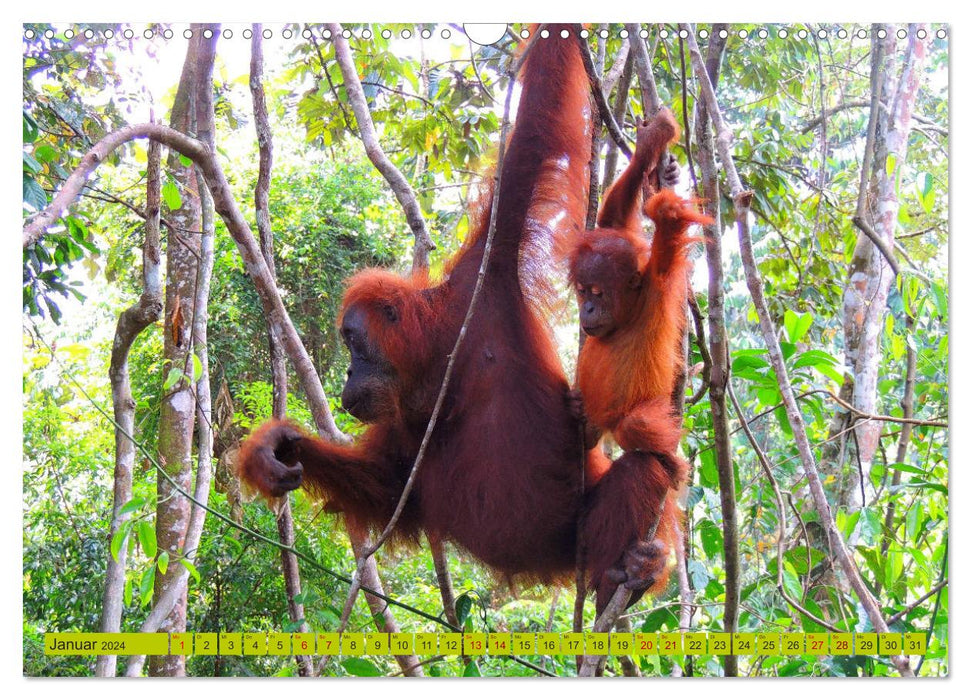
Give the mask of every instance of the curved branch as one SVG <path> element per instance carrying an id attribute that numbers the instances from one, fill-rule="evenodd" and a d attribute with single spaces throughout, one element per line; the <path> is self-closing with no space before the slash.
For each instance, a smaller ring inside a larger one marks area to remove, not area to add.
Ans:
<path id="1" fill-rule="evenodd" d="M 428 268 L 428 253 L 435 249 L 415 194 L 409 183 L 384 152 L 380 144 L 367 104 L 367 100 L 362 87 L 347 40 L 343 36 L 340 24 L 333 23 L 327 25 L 332 33 L 336 58 L 344 79 L 344 87 L 352 106 L 358 126 L 358 130 L 368 158 L 388 183 L 404 211 L 408 224 L 414 235 L 416 252 L 414 258 L 415 271 Z"/>
<path id="2" fill-rule="evenodd" d="M 115 430 L 115 462 L 113 480 L 113 512 L 109 539 L 113 540 L 118 530 L 130 516 L 120 511 L 131 500 L 135 446 L 126 436 L 134 432 L 135 403 L 132 395 L 128 365 L 129 352 L 135 339 L 141 332 L 161 318 L 162 313 L 160 233 L 161 146 L 154 142 L 149 146 L 147 170 L 145 238 L 143 248 L 142 293 L 139 300 L 120 314 L 116 328 L 108 373 L 112 392 L 112 400 L 115 422 L 123 428 Z M 128 541 L 126 536 L 122 541 L 117 556 L 108 558 L 102 604 L 101 632 L 119 632 L 122 614 L 122 593 L 124 588 Z M 116 676 L 116 655 L 98 656 L 95 673 L 100 677 Z"/>
<path id="3" fill-rule="evenodd" d="M 347 438 L 338 428 L 329 409 L 327 398 L 310 358 L 283 304 L 255 238 L 233 197 L 227 180 L 212 150 L 203 143 L 169 127 L 151 123 L 126 126 L 106 136 L 87 153 L 50 204 L 24 227 L 23 236 L 25 246 L 32 244 L 43 236 L 47 228 L 56 221 L 82 190 L 88 178 L 110 153 L 128 141 L 143 138 L 153 139 L 191 159 L 198 165 L 213 197 L 215 208 L 237 245 L 246 268 L 259 294 L 268 323 L 276 327 L 307 395 L 318 430 L 333 441 L 347 443 Z"/>

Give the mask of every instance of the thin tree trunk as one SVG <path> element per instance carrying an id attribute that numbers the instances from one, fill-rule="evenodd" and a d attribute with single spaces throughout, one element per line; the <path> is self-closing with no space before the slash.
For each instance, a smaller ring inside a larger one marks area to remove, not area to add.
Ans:
<path id="1" fill-rule="evenodd" d="M 705 248 L 709 273 L 708 288 L 708 335 L 711 361 L 709 387 L 709 398 L 711 407 L 722 516 L 723 549 L 725 566 L 725 604 L 723 614 L 723 630 L 728 633 L 737 632 L 740 581 L 735 484 L 732 447 L 727 404 L 727 388 L 730 370 L 728 363 L 729 354 L 725 320 L 721 214 L 714 141 L 709 114 L 703 101 L 696 104 L 695 129 L 698 146 L 698 161 L 701 173 L 702 198 L 707 202 L 708 213 L 716 222 L 705 227 Z M 725 42 L 720 36 L 717 28 L 713 28 L 705 69 L 713 86 L 717 85 Z M 737 656 L 724 656 L 725 676 L 734 676 L 738 674 Z"/>
<path id="2" fill-rule="evenodd" d="M 686 530 L 683 546 L 676 551 L 677 562 L 676 569 L 678 582 L 680 607 L 679 616 L 679 631 L 688 632 L 691 628 L 694 609 L 693 603 L 694 597 L 687 570 L 687 562 L 690 553 L 687 548 L 688 539 Z M 672 669 L 672 677 L 683 677 L 685 669 L 676 660 Z"/>
<path id="3" fill-rule="evenodd" d="M 385 601 L 365 591 L 364 595 L 365 599 L 377 626 L 381 632 L 392 633 L 400 632 L 400 628 L 391 612 L 390 608 Z M 362 586 L 370 589 L 384 596 L 384 591 L 375 560 L 373 556 L 366 559 L 358 569 Z M 404 676 L 423 677 L 424 675 L 419 659 L 415 654 L 395 656 Z M 350 538 L 356 559 L 360 561 L 361 556 L 370 548 L 369 539 L 362 533 L 358 533 Z"/>
<path id="4" fill-rule="evenodd" d="M 906 373 L 903 397 L 901 401 L 902 415 L 903 419 L 911 419 L 914 414 L 914 400 L 916 377 L 916 350 L 912 347 L 911 343 L 907 343 L 906 354 Z M 893 538 L 896 509 L 896 501 L 893 496 L 887 506 L 884 522 L 883 540 L 881 544 L 881 559 L 885 560 Z M 905 463 L 913 427 L 911 423 L 904 422 L 901 426 L 895 457 L 895 464 Z M 906 324 L 908 335 L 913 334 L 914 328 L 914 320 L 910 313 L 910 309 L 904 309 L 907 315 Z M 891 478 L 891 486 L 896 487 L 900 484 L 902 477 L 901 469 L 894 469 Z M 875 587 L 875 595 L 879 595 L 881 589 L 879 580 Z"/>
<path id="5" fill-rule="evenodd" d="M 624 123 L 624 118 L 627 112 L 630 88 L 632 82 L 634 61 L 633 54 L 628 50 L 626 54 L 625 62 L 617 84 L 617 92 L 614 103 L 613 116 L 616 123 L 622 128 Z M 615 179 L 619 154 L 619 150 L 616 143 L 611 138 L 607 142 L 607 150 L 605 158 L 602 191 L 606 191 L 611 185 Z"/>
<path id="6" fill-rule="evenodd" d="M 600 182 L 600 154 L 603 145 L 602 128 L 600 122 L 595 122 L 591 142 L 591 154 L 589 168 L 588 199 L 586 222 L 585 226 L 588 230 L 595 228 L 596 224 L 601 189 Z M 594 63 L 598 76 L 603 76 L 606 54 L 606 40 L 600 39 L 598 43 L 597 53 Z M 597 29 L 606 29 L 606 24 L 601 24 Z M 603 96 L 608 99 L 609 94 Z"/>
<path id="7" fill-rule="evenodd" d="M 436 536 L 429 535 L 428 540 L 433 560 L 443 605 L 443 610 L 446 619 L 453 627 L 460 628 L 460 622 L 457 616 L 456 605 L 453 586 L 445 552 L 444 542 Z"/>
<path id="8" fill-rule="evenodd" d="M 638 77 L 645 117 L 653 116 L 662 105 L 653 75 L 651 64 L 651 58 L 645 40 L 640 37 L 640 25 L 635 23 L 629 23 L 624 26 L 629 32 L 628 40 L 634 60 L 634 67 Z"/>
<path id="9" fill-rule="evenodd" d="M 173 229 L 168 238 L 166 280 L 164 359 L 164 379 L 174 372 L 184 373 L 174 385 L 164 390 L 160 414 L 158 445 L 160 464 L 175 485 L 159 473 L 157 479 L 156 534 L 159 550 L 168 552 L 171 561 L 175 561 L 181 553 L 189 521 L 189 502 L 175 487 L 187 492 L 191 490 L 192 461 L 192 441 L 195 424 L 195 399 L 192 385 L 193 359 L 192 334 L 195 306 L 195 288 L 199 267 L 201 238 L 195 235 L 177 235 Z M 188 48 L 171 118 L 171 127 L 189 135 L 195 131 L 195 102 L 198 98 L 200 77 L 210 73 L 205 65 L 207 49 L 203 47 L 201 33 L 195 31 Z M 181 207 L 167 217 L 180 232 L 202 230 L 201 207 L 198 195 L 199 186 L 193 165 L 183 165 L 175 154 L 170 154 L 168 166 L 181 194 Z M 185 674 L 185 657 L 172 655 L 152 657 L 149 664 L 149 676 L 181 676 Z M 163 632 L 180 632 L 186 629 L 186 591 L 182 590 L 175 605 L 158 629 Z M 156 572 L 154 596 L 156 603 L 166 589 L 175 585 L 176 572 L 174 568 Z"/>
<path id="10" fill-rule="evenodd" d="M 819 515 L 820 523 L 827 533 L 831 550 L 856 594 L 876 633 L 888 632 L 888 628 L 878 603 L 867 587 L 837 526 L 825 492 L 803 419 L 793 391 L 773 320 L 770 314 L 755 259 L 749 227 L 748 216 L 752 193 L 743 189 L 731 152 L 731 133 L 722 116 L 692 28 L 683 22 L 679 27 L 685 31 L 690 50 L 693 69 L 716 132 L 715 143 L 729 183 L 736 211 L 736 220 L 741 254 L 746 280 L 759 320 L 760 327 L 772 367 L 775 371 L 786 414 L 792 429 L 794 442 Z M 914 677 L 907 657 L 899 655 L 891 657 L 894 665 L 902 676 Z"/>
<path id="11" fill-rule="evenodd" d="M 188 344 L 195 360 L 183 367 L 185 377 L 179 382 L 193 385 L 197 441 L 197 458 L 196 479 L 191 502 L 162 477 L 172 496 L 185 502 L 188 515 L 179 550 L 181 557 L 170 556 L 170 563 L 165 574 L 165 584 L 160 590 L 158 577 L 153 609 L 141 627 L 140 632 L 164 631 L 174 613 L 181 614 L 184 632 L 189 570 L 182 562 L 195 560 L 204 527 L 212 474 L 213 439 L 211 391 L 208 352 L 208 307 L 214 259 L 215 209 L 213 198 L 205 182 L 201 167 L 196 163 L 191 168 L 191 181 L 196 186 L 199 228 L 189 230 L 200 230 L 195 275 L 192 285 L 191 339 Z M 190 41 L 189 56 L 194 52 L 191 45 L 195 41 L 195 69 L 188 104 L 189 116 L 186 120 L 197 134 L 199 142 L 214 151 L 214 126 L 212 95 L 212 74 L 218 25 L 193 25 L 193 37 Z M 185 657 L 152 657 L 149 675 L 185 675 Z M 140 675 L 146 657 L 135 656 L 130 659 L 126 672 L 127 677 Z M 202 33 L 207 28 L 213 32 L 207 40 Z M 188 493 L 187 484 L 179 486 Z M 174 108 L 173 118 L 178 114 Z"/>
<path id="12" fill-rule="evenodd" d="M 852 406 L 865 414 L 878 413 L 877 406 L 883 329 L 889 291 L 898 270 L 892 251 L 899 207 L 896 187 L 906 161 L 910 128 L 926 51 L 926 43 L 916 37 L 918 25 L 908 26 L 908 45 L 897 75 L 896 27 L 875 25 L 872 32 L 873 42 L 871 73 L 874 86 L 867 147 L 857 211 L 854 222 L 865 235 L 858 238 L 845 289 L 843 315 L 846 361 L 854 374 Z M 869 476 L 883 426 L 877 421 L 865 421 L 854 427 L 859 468 L 849 470 L 839 494 L 840 503 L 854 510 L 873 499 L 874 492 Z M 883 41 L 876 36 L 879 27 L 887 31 Z M 880 101 L 888 103 L 889 110 L 880 108 Z"/>
<path id="13" fill-rule="evenodd" d="M 253 24 L 249 83 L 253 101 L 254 119 L 258 139 L 260 160 L 255 196 L 256 218 L 260 247 L 272 280 L 277 281 L 273 248 L 273 235 L 269 210 L 269 193 L 273 160 L 273 145 L 262 79 L 263 72 L 262 25 Z M 295 555 L 287 549 L 280 549 L 281 564 L 285 585 L 289 617 L 299 633 L 309 632 L 302 603 L 298 601 L 302 590 L 299 564 Z M 287 407 L 287 383 L 286 356 L 272 327 L 268 326 L 268 341 L 273 392 L 273 417 L 279 419 L 285 418 Z M 290 494 L 282 496 L 276 514 L 278 536 L 281 543 L 292 549 L 295 537 Z M 309 655 L 296 655 L 299 676 L 313 676 L 313 662 Z"/>
<path id="14" fill-rule="evenodd" d="M 113 514 L 109 537 L 109 543 L 131 514 L 120 512 L 132 498 L 132 476 L 135 457 L 135 446 L 129 436 L 133 436 L 135 429 L 135 403 L 132 397 L 128 367 L 129 352 L 136 337 L 146 328 L 161 318 L 162 308 L 160 235 L 161 145 L 152 141 L 148 152 L 145 236 L 143 248 L 142 293 L 138 302 L 120 315 L 116 329 L 109 370 L 115 423 L 120 427 L 115 429 L 115 454 Z M 128 545 L 128 537 L 122 539 L 117 558 L 108 558 L 99 632 L 111 633 L 120 631 Z M 116 675 L 117 665 L 115 656 L 98 656 L 94 674 L 101 677 L 112 677 Z"/>

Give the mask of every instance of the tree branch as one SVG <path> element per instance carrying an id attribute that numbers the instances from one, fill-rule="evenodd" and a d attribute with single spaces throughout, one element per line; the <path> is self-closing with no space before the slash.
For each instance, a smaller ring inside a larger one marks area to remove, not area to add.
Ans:
<path id="1" fill-rule="evenodd" d="M 269 122 L 263 78 L 262 24 L 255 23 L 252 30 L 249 84 L 252 98 L 254 119 L 259 151 L 259 170 L 254 194 L 256 218 L 260 248 L 272 279 L 276 282 L 273 236 L 269 208 L 269 193 L 273 160 L 273 147 L 272 132 Z M 285 586 L 288 611 L 291 622 L 297 626 L 297 631 L 304 633 L 310 631 L 304 616 L 304 606 L 298 599 L 301 593 L 300 565 L 294 554 L 284 549 L 279 549 Z M 273 418 L 284 419 L 287 407 L 287 384 L 286 357 L 272 328 L 268 328 L 268 341 L 272 387 Z M 277 532 L 282 543 L 292 548 L 295 538 L 290 496 L 286 494 L 280 498 L 276 514 Z M 295 654 L 299 676 L 312 676 L 314 670 L 312 658 L 308 655 Z"/>
<path id="2" fill-rule="evenodd" d="M 347 41 L 343 36 L 340 24 L 332 23 L 327 25 L 331 32 L 336 58 L 344 78 L 344 86 L 356 118 L 359 134 L 368 157 L 388 183 L 403 209 L 409 226 L 414 236 L 416 252 L 414 260 L 419 269 L 428 267 L 428 253 L 436 248 L 429 235 L 423 215 L 414 192 L 407 180 L 388 158 L 381 147 L 368 107 L 367 102 Z"/>
<path id="3" fill-rule="evenodd" d="M 705 252 L 708 268 L 708 321 L 710 353 L 707 358 L 709 402 L 711 407 L 722 519 L 723 545 L 726 578 L 723 629 L 727 632 L 737 632 L 740 596 L 740 572 L 737 513 L 733 459 L 726 394 L 730 381 L 729 351 L 725 317 L 724 266 L 722 250 L 722 222 L 712 119 L 707 105 L 699 100 L 695 107 L 695 129 L 703 200 L 707 202 L 707 212 L 715 222 L 704 227 Z M 695 70 L 703 70 L 711 85 L 717 85 L 722 57 L 726 43 L 716 32 L 709 45 L 707 59 L 702 67 L 695 66 Z M 737 656 L 729 655 L 724 660 L 725 676 L 738 675 Z M 678 39 L 683 48 L 684 39 Z"/>
<path id="4" fill-rule="evenodd" d="M 597 106 L 599 115 L 609 134 L 618 147 L 628 158 L 632 158 L 632 152 L 626 141 L 626 137 L 615 121 L 604 94 L 600 78 L 594 65 L 593 59 L 587 41 L 578 35 L 576 39 L 579 43 L 581 55 L 590 84 L 592 93 Z"/>
<path id="5" fill-rule="evenodd" d="M 224 221 L 229 232 L 236 242 L 247 271 L 252 278 L 269 321 L 281 330 L 281 337 L 306 392 L 319 430 L 334 441 L 344 443 L 347 439 L 334 423 L 325 394 L 308 355 L 273 283 L 258 244 L 232 196 L 228 182 L 212 150 L 202 143 L 171 128 L 156 124 L 138 124 L 124 127 L 106 136 L 89 151 L 47 208 L 24 227 L 24 246 L 36 242 L 79 194 L 88 177 L 111 152 L 128 141 L 141 138 L 151 138 L 191 159 L 201 167 L 203 175 L 212 193 L 216 210 Z"/>
<path id="6" fill-rule="evenodd" d="M 121 313 L 117 323 L 108 373 L 112 390 L 112 402 L 115 421 L 121 427 L 115 430 L 115 461 L 113 483 L 113 512 L 108 541 L 113 541 L 116 534 L 130 515 L 121 513 L 122 508 L 132 499 L 132 478 L 135 455 L 135 445 L 127 436 L 134 432 L 135 403 L 131 391 L 128 363 L 129 352 L 134 341 L 141 332 L 161 318 L 163 305 L 161 286 L 160 217 L 161 185 L 161 146 L 153 141 L 148 150 L 147 169 L 145 237 L 143 248 L 142 293 L 138 302 Z M 128 540 L 127 535 L 121 543 L 116 557 L 108 556 L 99 632 L 111 633 L 120 631 Z M 99 677 L 115 677 L 117 669 L 117 657 L 113 655 L 98 656 L 94 674 Z"/>
<path id="7" fill-rule="evenodd" d="M 628 39 L 634 58 L 634 64 L 641 90 L 645 116 L 654 114 L 661 106 L 661 102 L 651 67 L 651 60 L 646 43 L 640 36 L 640 25 L 635 23 L 629 23 L 624 25 L 628 32 Z"/>

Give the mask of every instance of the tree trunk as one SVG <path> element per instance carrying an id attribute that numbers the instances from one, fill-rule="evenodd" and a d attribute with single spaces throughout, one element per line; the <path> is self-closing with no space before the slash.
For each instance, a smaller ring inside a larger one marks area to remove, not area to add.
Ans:
<path id="1" fill-rule="evenodd" d="M 730 633 L 737 632 L 740 580 L 734 468 L 727 404 L 727 391 L 729 379 L 729 351 L 725 320 L 723 267 L 719 203 L 720 198 L 715 157 L 715 147 L 710 117 L 704 103 L 699 101 L 697 105 L 695 131 L 698 144 L 698 160 L 701 172 L 702 197 L 708 204 L 708 212 L 717 222 L 705 228 L 705 247 L 709 273 L 708 296 L 708 331 L 711 359 L 709 393 L 715 443 L 715 456 L 719 480 L 725 569 L 725 604 L 723 616 L 723 632 Z M 720 38 L 717 28 L 713 28 L 705 68 L 713 86 L 717 85 L 725 40 Z M 725 676 L 736 676 L 738 672 L 737 656 L 724 657 Z"/>
<path id="2" fill-rule="evenodd" d="M 251 46 L 250 83 L 254 109 L 254 118 L 258 139 L 260 158 L 259 174 L 255 191 L 256 218 L 261 250 L 272 279 L 276 281 L 276 269 L 273 248 L 273 235 L 269 211 L 269 192 L 273 159 L 273 146 L 262 79 L 263 67 L 262 38 L 262 25 L 254 23 Z M 288 389 L 285 352 L 272 326 L 268 326 L 268 340 L 273 390 L 273 418 L 282 419 L 286 414 Z M 304 618 L 304 606 L 298 601 L 301 591 L 299 563 L 292 551 L 280 549 L 281 563 L 287 595 L 288 613 L 298 632 L 305 633 L 310 630 Z M 276 518 L 278 535 L 281 543 L 292 549 L 294 542 L 294 529 L 290 498 L 289 494 L 282 496 Z M 313 664 L 310 655 L 296 655 L 298 673 L 302 676 L 313 676 Z"/>
<path id="3" fill-rule="evenodd" d="M 164 357 L 164 374 L 168 378 L 174 370 L 183 374 L 163 395 L 160 420 L 158 449 L 161 467 L 182 492 L 191 493 L 192 459 L 192 442 L 195 424 L 196 402 L 193 390 L 194 359 L 193 334 L 195 327 L 197 285 L 206 272 L 200 266 L 203 238 L 197 233 L 203 226 L 199 189 L 201 182 L 193 165 L 185 166 L 174 153 L 169 159 L 169 167 L 181 193 L 181 207 L 168 216 L 174 227 L 170 229 L 167 251 Z M 211 91 L 211 75 L 215 41 L 215 31 L 211 39 L 202 38 L 201 27 L 196 26 L 190 41 L 171 117 L 171 127 L 190 135 L 196 130 L 195 107 L 204 92 Z M 189 523 L 190 501 L 163 475 L 159 473 L 157 486 L 156 533 L 159 550 L 168 552 L 170 561 L 177 561 L 182 552 Z M 149 674 L 153 676 L 181 676 L 185 674 L 185 656 L 161 656 L 150 659 Z M 180 632 L 186 629 L 186 590 L 182 590 L 173 609 L 159 628 L 163 632 Z M 169 587 L 178 585 L 182 567 L 170 567 L 165 573 L 157 572 L 154 591 L 156 603 Z"/>
<path id="4" fill-rule="evenodd" d="M 146 328 L 161 318 L 162 312 L 160 238 L 160 191 L 161 145 L 152 141 L 148 153 L 145 237 L 143 248 L 143 289 L 139 301 L 120 315 L 116 329 L 109 370 L 114 416 L 117 426 L 115 430 L 115 454 L 113 514 L 109 536 L 110 543 L 130 514 L 120 512 L 132 498 L 132 476 L 135 457 L 135 446 L 132 440 L 135 430 L 135 403 L 132 396 L 128 368 L 128 355 L 134 340 Z M 108 557 L 100 632 L 115 633 L 120 631 L 128 545 L 127 535 L 122 541 L 116 558 Z M 95 673 L 98 677 L 112 677 L 116 675 L 116 656 L 98 656 Z"/>
<path id="5" fill-rule="evenodd" d="M 846 364 L 853 376 L 852 405 L 864 414 L 879 413 L 877 403 L 883 327 L 889 291 L 895 279 L 896 265 L 892 253 L 899 206 L 896 189 L 907 155 L 910 126 L 926 52 L 926 43 L 916 37 L 918 25 L 908 26 L 908 45 L 898 73 L 896 27 L 875 24 L 871 33 L 873 45 L 871 71 L 875 108 L 871 110 L 865 169 L 861 174 L 861 190 L 856 222 L 861 231 L 849 268 L 843 303 L 843 318 Z M 874 491 L 869 475 L 878 446 L 882 424 L 877 421 L 863 421 L 854 427 L 858 464 L 844 473 L 840 462 L 826 465 L 839 481 L 838 502 L 853 511 L 873 501 Z M 883 40 L 876 36 L 880 27 L 887 31 Z M 888 105 L 888 109 L 879 108 L 880 101 Z"/>

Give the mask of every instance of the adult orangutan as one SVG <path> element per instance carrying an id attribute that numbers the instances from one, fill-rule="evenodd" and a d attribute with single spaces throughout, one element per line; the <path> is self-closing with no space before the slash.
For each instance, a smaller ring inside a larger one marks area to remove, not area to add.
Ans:
<path id="1" fill-rule="evenodd" d="M 555 351 L 551 331 L 539 312 L 550 288 L 547 279 L 555 237 L 572 234 L 583 226 L 591 144 L 588 83 L 578 47 L 577 27 L 568 26 L 569 38 L 559 36 L 563 27 L 551 27 L 548 39 L 536 35 L 521 74 L 521 92 L 515 125 L 503 160 L 493 248 L 473 319 L 455 363 L 447 394 L 416 482 L 393 535 L 399 540 L 416 540 L 422 531 L 454 543 L 510 579 L 548 582 L 567 579 L 575 568 L 577 523 L 584 502 L 580 487 L 581 429 L 569 398 L 569 385 Z M 290 422 L 272 421 L 257 429 L 240 448 L 239 468 L 242 479 L 266 496 L 278 496 L 301 486 L 342 513 L 352 527 L 382 530 L 392 515 L 417 454 L 476 281 L 489 225 L 491 195 L 485 194 L 483 211 L 473 212 L 472 235 L 448 265 L 443 279 L 434 283 L 421 274 L 404 277 L 381 270 L 364 270 L 349 280 L 339 320 L 340 333 L 352 356 L 342 397 L 344 408 L 369 426 L 353 447 L 338 446 L 305 434 Z M 638 544 L 616 520 L 615 512 L 627 512 L 627 492 L 640 486 L 618 483 L 617 488 L 597 490 L 586 525 L 598 534 L 599 561 L 623 564 L 625 550 Z M 653 577 L 657 562 L 640 559 L 628 578 L 642 582 Z M 590 572 L 599 581 L 604 571 Z"/>

